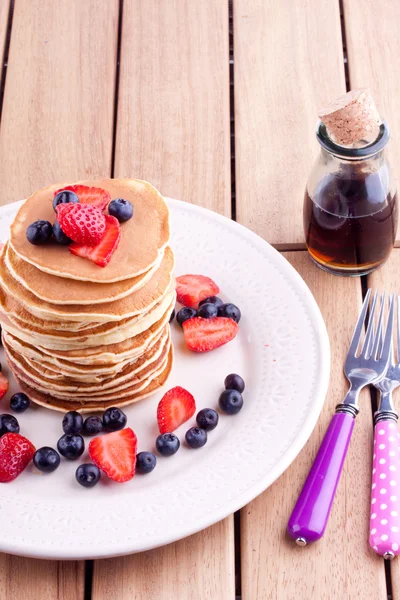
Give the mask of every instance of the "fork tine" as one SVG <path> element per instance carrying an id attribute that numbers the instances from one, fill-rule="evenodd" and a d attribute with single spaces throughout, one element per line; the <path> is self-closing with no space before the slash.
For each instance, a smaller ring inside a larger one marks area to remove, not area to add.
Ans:
<path id="1" fill-rule="evenodd" d="M 383 329 L 383 317 L 385 305 L 385 293 L 383 293 L 381 297 L 381 303 L 376 333 L 374 341 L 372 350 L 370 356 L 373 358 L 379 358 L 382 351 L 383 333 L 382 335 Z"/>
<path id="2" fill-rule="evenodd" d="M 370 297 L 371 293 L 371 289 L 368 289 L 367 293 L 364 300 L 361 312 L 356 325 L 352 338 L 348 354 L 348 356 L 356 356 L 357 351 L 364 325 L 365 318 L 368 307 Z"/>
<path id="3" fill-rule="evenodd" d="M 389 310 L 385 335 L 383 347 L 381 355 L 379 360 L 385 361 L 388 359 L 392 346 L 392 338 L 394 319 L 394 305 L 395 303 L 393 294 L 391 294 L 389 298 Z"/>
<path id="4" fill-rule="evenodd" d="M 373 339 L 374 331 L 374 316 L 378 295 L 377 290 L 374 295 L 372 300 L 371 307 L 368 320 L 368 325 L 366 335 L 361 353 L 361 357 L 366 358 L 369 354 L 369 349 L 371 345 Z"/>

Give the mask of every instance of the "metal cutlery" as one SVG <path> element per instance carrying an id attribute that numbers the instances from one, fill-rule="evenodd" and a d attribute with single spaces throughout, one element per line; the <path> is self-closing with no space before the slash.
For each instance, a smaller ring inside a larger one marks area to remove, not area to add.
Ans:
<path id="1" fill-rule="evenodd" d="M 392 337 L 394 314 L 394 301 L 393 294 L 389 299 L 389 308 L 385 334 L 383 324 L 385 303 L 383 294 L 376 329 L 374 325 L 374 318 L 377 305 L 378 291 L 373 295 L 369 316 L 368 325 L 361 351 L 359 351 L 371 293 L 368 289 L 351 342 L 344 369 L 345 374 L 351 386 L 342 403 L 337 406 L 312 467 L 288 522 L 288 532 L 298 545 L 304 546 L 321 538 L 325 530 L 354 426 L 354 420 L 359 411 L 358 404 L 359 393 L 366 386 L 377 381 L 384 376 L 391 360 Z"/>

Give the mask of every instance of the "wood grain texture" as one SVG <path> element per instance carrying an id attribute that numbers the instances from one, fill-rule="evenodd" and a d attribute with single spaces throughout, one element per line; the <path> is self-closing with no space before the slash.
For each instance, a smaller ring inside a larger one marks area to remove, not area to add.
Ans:
<path id="1" fill-rule="evenodd" d="M 392 0 L 381 0 L 378 4 L 372 0 L 343 0 L 350 83 L 352 90 L 361 87 L 369 87 L 382 117 L 388 122 L 391 133 L 391 139 L 388 146 L 388 154 L 398 182 L 400 174 L 400 124 L 399 95 L 400 63 L 398 59 L 400 52 L 400 41 L 398 33 L 398 25 L 400 21 L 400 3 Z M 397 243 L 400 243 L 399 228 L 397 234 Z"/>
<path id="2" fill-rule="evenodd" d="M 200 533 L 170 545 L 151 551 L 121 558 L 95 561 L 94 578 L 92 596 L 93 600 L 165 600 L 189 600 L 194 599 L 215 600 L 233 600 L 235 596 L 234 575 L 234 556 L 233 519 L 229 518 Z"/>
<path id="3" fill-rule="evenodd" d="M 360 280 L 334 277 L 316 268 L 305 251 L 284 254 L 309 286 L 322 312 L 329 334 L 332 356 L 330 388 L 320 419 L 308 443 L 292 465 L 275 484 L 241 511 L 242 581 L 243 600 L 261 599 L 266 600 L 311 600 L 315 598 L 322 600 L 360 598 L 364 600 L 386 600 L 386 587 L 383 561 L 369 549 L 368 542 L 372 433 L 372 411 L 368 392 L 363 393 L 360 400 L 361 410 L 356 422 L 349 450 L 326 532 L 321 540 L 307 548 L 299 548 L 285 534 L 287 521 L 310 468 L 335 407 L 343 398 L 347 386 L 343 373 L 343 365 L 361 303 L 361 291 Z"/>
<path id="4" fill-rule="evenodd" d="M 221 213 L 230 214 L 229 58 L 228 5 L 227 0 L 215 0 L 211 2 L 188 2 L 184 0 L 124 0 L 116 150 L 115 176 L 135 176 L 151 181 L 164 194 L 204 206 Z"/>
<path id="5" fill-rule="evenodd" d="M 5 46 L 7 35 L 7 31 L 9 15 L 10 7 L 10 0 L 0 0 L 0 68 L 3 69 L 3 62 Z M 0 78 L 0 82 L 2 85 L 1 76 Z"/>
<path id="6" fill-rule="evenodd" d="M 118 0 L 103 2 L 96 0 L 16 0 L 3 107 L 0 141 L 0 174 L 1 204 L 21 199 L 41 187 L 53 182 L 109 175 L 111 168 L 118 15 Z"/>
<path id="7" fill-rule="evenodd" d="M 286 244 L 304 242 L 302 218 L 303 194 L 310 170 L 320 149 L 314 135 L 317 122 L 317 108 L 345 91 L 344 69 L 340 26 L 339 3 L 335 0 L 326 0 L 321 8 L 320 0 L 294 0 L 290 2 L 277 2 L 273 0 L 233 0 L 234 32 L 235 141 L 237 219 L 284 250 Z"/>
<path id="8" fill-rule="evenodd" d="M 49 600 L 84 600 L 84 562 L 62 562 L 28 559 L 7 555 L 0 555 L 0 596 L 2 600 Z"/>
<path id="9" fill-rule="evenodd" d="M 380 269 L 368 276 L 368 286 L 374 289 L 384 291 L 389 294 L 392 293 L 399 295 L 400 291 L 400 249 L 394 249 L 386 264 Z M 400 567 L 399 560 L 395 559 L 390 564 L 393 600 L 400 600 Z M 400 412 L 400 389 L 394 393 L 394 400 L 398 412 Z"/>

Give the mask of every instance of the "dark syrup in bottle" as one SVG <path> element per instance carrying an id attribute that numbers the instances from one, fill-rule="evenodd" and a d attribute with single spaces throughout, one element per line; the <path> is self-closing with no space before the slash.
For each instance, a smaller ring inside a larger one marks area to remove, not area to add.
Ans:
<path id="1" fill-rule="evenodd" d="M 328 174 L 320 180 L 313 193 L 312 199 L 306 189 L 304 204 L 304 226 L 307 247 L 312 257 L 321 267 L 333 272 L 352 274 L 366 273 L 383 263 L 387 258 L 394 244 L 397 228 L 397 194 L 388 194 L 384 191 L 386 187 L 382 184 L 380 171 L 368 173 L 364 173 L 350 165 L 339 172 Z"/>

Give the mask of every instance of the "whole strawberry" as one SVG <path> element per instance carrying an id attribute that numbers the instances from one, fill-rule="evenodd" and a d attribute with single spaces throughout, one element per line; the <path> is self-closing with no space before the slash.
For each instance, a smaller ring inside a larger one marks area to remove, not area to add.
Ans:
<path id="1" fill-rule="evenodd" d="M 36 450 L 32 443 L 28 439 L 21 435 L 16 433 L 7 433 L 0 438 L 0 482 L 8 482 L 14 480 L 23 471 L 33 458 Z"/>
<path id="2" fill-rule="evenodd" d="M 57 207 L 57 215 L 58 221 L 62 230 L 70 239 L 79 244 L 94 246 L 98 244 L 102 239 L 104 235 L 106 227 L 106 220 L 104 215 L 99 208 L 88 204 L 72 203 L 60 204 Z"/>

